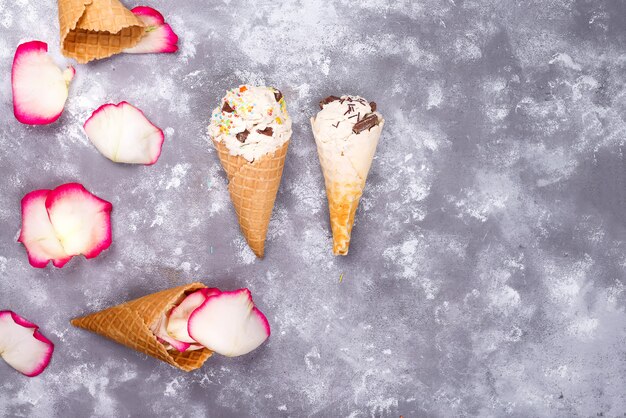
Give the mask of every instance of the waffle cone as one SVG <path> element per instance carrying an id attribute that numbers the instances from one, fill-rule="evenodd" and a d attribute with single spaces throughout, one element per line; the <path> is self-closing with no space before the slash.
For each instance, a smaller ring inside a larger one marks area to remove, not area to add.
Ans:
<path id="1" fill-rule="evenodd" d="M 221 142 L 213 141 L 221 162 L 229 181 L 228 187 L 233 204 L 238 217 L 241 230 L 249 245 L 258 258 L 263 258 L 264 252 L 265 240 L 276 196 L 280 183 L 289 142 L 285 142 L 282 147 L 278 149 L 273 153 L 264 156 L 251 163 L 241 156 L 231 155 L 225 144 Z"/>
<path id="2" fill-rule="evenodd" d="M 326 149 L 318 148 L 318 154 L 325 180 L 326 189 L 330 216 L 330 223 L 333 236 L 333 254 L 338 255 L 347 255 L 349 248 L 350 240 L 356 212 L 365 186 L 365 179 L 359 176 L 354 170 L 353 166 L 347 162 L 343 165 L 337 166 L 337 162 Z"/>
<path id="3" fill-rule="evenodd" d="M 86 63 L 92 60 L 105 58 L 118 53 L 137 44 L 144 33 L 144 24 L 117 0 L 58 0 L 58 5 L 60 29 L 61 51 L 65 56 L 76 59 L 80 63 Z"/>
<path id="4" fill-rule="evenodd" d="M 212 355 L 212 351 L 204 348 L 200 350 L 183 352 L 169 351 L 158 340 L 150 329 L 150 325 L 156 322 L 163 314 L 171 309 L 185 293 L 189 293 L 206 286 L 200 283 L 193 283 L 188 285 L 169 289 L 148 295 L 80 318 L 75 318 L 70 322 L 74 326 L 88 330 L 115 341 L 126 346 L 166 362 L 184 371 L 191 371 L 201 367 L 206 360 Z"/>
<path id="5" fill-rule="evenodd" d="M 333 254 L 338 255 L 347 255 L 349 248 L 350 240 L 356 212 L 363 192 L 364 183 L 344 183 L 335 182 L 326 185 L 327 196 L 329 208 L 331 229 L 333 234 Z"/>

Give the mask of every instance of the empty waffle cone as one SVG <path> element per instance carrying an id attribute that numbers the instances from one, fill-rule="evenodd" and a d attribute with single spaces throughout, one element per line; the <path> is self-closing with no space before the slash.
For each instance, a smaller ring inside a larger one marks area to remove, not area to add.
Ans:
<path id="1" fill-rule="evenodd" d="M 221 142 L 213 141 L 217 150 L 222 165 L 227 174 L 229 183 L 228 187 L 233 204 L 238 217 L 241 230 L 249 245 L 258 258 L 263 258 L 265 243 L 268 227 L 281 179 L 289 141 L 285 142 L 279 149 L 258 159 L 251 163 L 241 156 L 231 155 L 225 144 Z"/>
<path id="2" fill-rule="evenodd" d="M 199 350 L 182 352 L 166 350 L 165 346 L 159 342 L 154 334 L 150 329 L 150 325 L 156 322 L 164 313 L 169 311 L 184 295 L 206 286 L 200 283 L 194 283 L 187 285 L 169 289 L 148 295 L 71 321 L 74 326 L 88 330 L 115 341 L 128 347 L 166 362 L 184 371 L 191 371 L 201 367 L 206 360 L 212 355 L 212 351 L 205 348 Z"/>
<path id="3" fill-rule="evenodd" d="M 117 0 L 58 0 L 58 5 L 60 29 L 61 51 L 65 56 L 76 59 L 80 63 L 86 63 L 92 60 L 106 58 L 136 45 L 144 34 L 144 24 L 130 11 Z"/>

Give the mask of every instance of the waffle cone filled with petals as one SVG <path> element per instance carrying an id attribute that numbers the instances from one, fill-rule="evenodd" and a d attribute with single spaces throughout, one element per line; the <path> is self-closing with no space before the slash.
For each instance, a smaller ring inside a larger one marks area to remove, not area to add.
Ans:
<path id="1" fill-rule="evenodd" d="M 151 330 L 150 325 L 157 321 L 163 314 L 167 312 L 187 294 L 207 286 L 200 283 L 194 283 L 187 285 L 168 289 L 139 298 L 71 321 L 72 325 L 98 334 L 138 351 L 168 363 L 184 371 L 191 371 L 201 367 L 212 354 L 210 350 L 204 348 L 200 350 L 182 352 L 170 351 L 159 341 Z"/>
<path id="2" fill-rule="evenodd" d="M 61 51 L 67 57 L 76 59 L 80 63 L 86 63 L 93 60 L 105 58 L 121 52 L 123 50 L 135 46 L 140 40 L 144 33 L 144 24 L 118 0 L 58 0 L 58 10 L 60 29 Z"/>
<path id="3" fill-rule="evenodd" d="M 228 188 L 239 222 L 240 228 L 250 247 L 259 258 L 264 257 L 265 241 L 278 189 L 280 184 L 289 142 L 285 142 L 281 147 L 271 154 L 267 154 L 253 162 L 248 162 L 244 157 L 231 155 L 225 144 L 220 142 L 213 141 L 221 163 L 228 177 Z"/>

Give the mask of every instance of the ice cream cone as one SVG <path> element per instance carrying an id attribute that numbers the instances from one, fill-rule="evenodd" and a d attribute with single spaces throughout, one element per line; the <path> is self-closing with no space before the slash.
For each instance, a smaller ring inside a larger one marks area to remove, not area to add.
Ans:
<path id="1" fill-rule="evenodd" d="M 211 351 L 205 348 L 195 351 L 180 352 L 167 350 L 165 346 L 159 342 L 154 334 L 150 329 L 150 325 L 156 322 L 163 313 L 167 312 L 186 294 L 207 286 L 200 283 L 193 283 L 188 285 L 169 289 L 148 295 L 71 321 L 72 325 L 94 332 L 119 343 L 168 363 L 184 371 L 191 371 L 201 367 L 206 360 L 212 355 Z"/>
<path id="2" fill-rule="evenodd" d="M 264 249 L 267 232 L 276 196 L 281 180 L 289 141 L 285 142 L 279 149 L 254 161 L 250 162 L 241 156 L 232 155 L 225 144 L 214 140 L 214 144 L 229 181 L 228 187 L 233 204 L 238 217 L 241 230 L 253 252 L 261 259 L 264 255 Z"/>
<path id="3" fill-rule="evenodd" d="M 144 24 L 117 0 L 58 0 L 60 30 L 61 50 L 65 56 L 76 59 L 80 63 L 86 63 L 92 60 L 105 58 L 120 52 L 137 44 L 144 33 Z"/>
<path id="4" fill-rule="evenodd" d="M 338 97 L 332 96 L 321 102 L 322 112 L 328 103 L 334 103 L 328 113 L 322 117 L 312 118 L 311 123 L 317 147 L 320 162 L 325 180 L 333 240 L 333 254 L 338 255 L 347 255 L 348 253 L 355 216 L 365 186 L 368 173 L 372 163 L 384 123 L 382 116 L 374 111 L 376 106 L 356 96 L 346 96 Z M 365 127 L 365 122 L 371 117 L 371 124 Z M 357 113 L 360 109 L 364 113 Z"/>

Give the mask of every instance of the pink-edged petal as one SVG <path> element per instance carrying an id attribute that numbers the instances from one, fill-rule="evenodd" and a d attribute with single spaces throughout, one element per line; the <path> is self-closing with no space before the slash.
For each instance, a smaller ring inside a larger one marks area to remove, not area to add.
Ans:
<path id="1" fill-rule="evenodd" d="M 185 352 L 191 345 L 191 344 L 179 341 L 168 334 L 166 329 L 167 317 L 164 313 L 159 319 L 156 324 L 152 325 L 152 331 L 155 335 L 158 341 L 165 345 L 168 350 L 167 343 L 173 348 L 180 352 Z"/>
<path id="2" fill-rule="evenodd" d="M 45 205 L 54 231 L 66 253 L 70 255 L 77 255 L 82 254 L 87 258 L 93 258 L 97 256 L 104 250 L 110 246 L 112 239 L 110 213 L 112 209 L 112 204 L 88 192 L 80 183 L 69 183 L 58 187 L 47 194 Z"/>
<path id="3" fill-rule="evenodd" d="M 33 377 L 38 375 L 43 372 L 50 362 L 54 349 L 54 344 L 40 333 L 37 326 L 28 321 L 11 311 L 0 311 L 0 356 L 12 367 L 28 377 Z"/>
<path id="4" fill-rule="evenodd" d="M 145 33 L 138 44 L 131 48 L 124 50 L 125 53 L 175 53 L 178 49 L 178 37 L 171 28 L 169 24 L 165 23 L 163 16 L 157 10 L 144 6 L 140 6 L 130 10 L 145 24 Z"/>
<path id="5" fill-rule="evenodd" d="M 53 123 L 59 118 L 64 108 L 68 95 L 69 84 L 74 76 L 75 72 L 73 66 L 63 71 L 58 67 L 47 53 L 48 48 L 46 43 L 39 41 L 29 41 L 18 46 L 15 53 L 11 74 L 14 114 L 19 122 L 32 125 L 41 125 Z"/>
<path id="6" fill-rule="evenodd" d="M 177 306 L 172 309 L 168 318 L 167 325 L 167 333 L 179 341 L 190 343 L 195 343 L 196 341 L 189 336 L 187 328 L 188 328 L 188 320 L 193 311 L 201 305 L 208 297 L 216 295 L 220 293 L 220 289 L 210 288 L 202 288 L 190 294 Z"/>
<path id="7" fill-rule="evenodd" d="M 50 190 L 41 189 L 33 191 L 24 196 L 21 202 L 22 212 L 22 226 L 18 242 L 20 242 L 25 246 L 30 264 L 34 267 L 39 268 L 44 268 L 51 259 L 55 267 L 62 267 L 72 258 L 65 251 L 56 235 L 55 231 L 49 219 L 45 204 L 48 195 Z"/>
<path id="8" fill-rule="evenodd" d="M 89 139 L 102 154 L 114 162 L 151 165 L 157 161 L 161 153 L 164 137 L 163 131 L 148 120 L 142 111 L 124 101 L 117 104 L 105 104 L 96 109 L 84 125 L 84 129 Z"/>
<path id="9" fill-rule="evenodd" d="M 174 350 L 179 351 L 181 350 L 176 350 L 173 346 L 166 341 L 159 337 L 157 337 L 157 339 L 164 347 L 167 351 L 171 351 Z M 187 349 L 182 351 L 182 352 L 189 351 L 196 351 L 205 348 L 204 346 L 197 344 L 190 344 L 188 348 Z"/>
<path id="10" fill-rule="evenodd" d="M 156 10 L 150 7 L 146 6 L 138 6 L 130 10 L 132 13 L 137 16 L 141 19 L 143 23 L 149 26 L 155 26 L 164 24 L 165 20 L 162 14 Z"/>
<path id="11" fill-rule="evenodd" d="M 200 350 L 206 347 L 202 346 L 204 345 L 196 344 L 191 344 L 187 350 L 185 351 L 193 351 Z"/>
<path id="12" fill-rule="evenodd" d="M 249 289 L 240 289 L 232 292 L 223 292 L 217 295 L 209 297 L 202 305 L 193 311 L 188 322 L 188 333 L 195 341 L 211 350 L 223 355 L 232 357 L 246 354 L 260 346 L 270 335 L 270 326 L 265 316 L 255 307 Z"/>
<path id="13" fill-rule="evenodd" d="M 157 341 L 163 345 L 165 349 L 169 351 L 174 349 L 168 342 L 157 336 Z"/>

